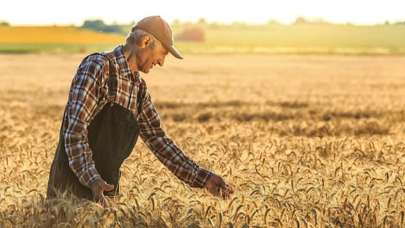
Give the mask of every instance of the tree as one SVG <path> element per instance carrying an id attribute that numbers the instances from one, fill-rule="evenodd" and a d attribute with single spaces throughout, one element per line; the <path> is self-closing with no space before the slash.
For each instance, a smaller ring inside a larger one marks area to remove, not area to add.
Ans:
<path id="1" fill-rule="evenodd" d="M 206 19 L 202 17 L 200 19 L 199 17 L 197 24 L 202 25 L 206 25 L 207 23 Z"/>
<path id="2" fill-rule="evenodd" d="M 308 20 L 306 18 L 302 17 L 297 17 L 294 23 L 295 24 L 307 24 L 308 22 Z"/>
<path id="3" fill-rule="evenodd" d="M 124 33 L 122 26 L 117 24 L 108 25 L 103 22 L 105 21 L 101 20 L 97 19 L 98 20 L 85 20 L 82 26 L 80 27 L 87 29 L 93 30 L 98 32 L 113 33 L 120 33 L 118 34 Z"/>
<path id="4" fill-rule="evenodd" d="M 4 21 L 0 21 L 0 26 L 10 26 L 10 24 L 8 22 Z"/>
<path id="5" fill-rule="evenodd" d="M 82 28 L 89 29 L 102 32 L 103 28 L 104 29 L 106 25 L 102 20 L 85 20 L 82 26 Z"/>
<path id="6" fill-rule="evenodd" d="M 272 20 L 267 21 L 267 25 L 281 25 L 279 24 L 281 23 L 276 20 L 270 19 Z"/>

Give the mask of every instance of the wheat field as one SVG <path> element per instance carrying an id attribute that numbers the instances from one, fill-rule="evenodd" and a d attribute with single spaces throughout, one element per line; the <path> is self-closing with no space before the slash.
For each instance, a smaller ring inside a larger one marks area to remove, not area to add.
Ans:
<path id="1" fill-rule="evenodd" d="M 51 161 L 55 151 L 60 123 L 71 79 L 83 55 L 30 54 L 26 55 L 0 55 L 0 227 L 240 227 L 404 227 L 405 199 L 405 111 L 405 57 L 395 56 L 231 55 L 188 55 L 183 62 L 169 58 L 165 66 L 143 76 L 146 80 L 167 132 L 187 155 L 199 164 L 223 176 L 236 190 L 230 200 L 215 198 L 203 189 L 193 189 L 182 183 L 161 164 L 140 140 L 132 154 L 122 166 L 121 196 L 111 200 L 111 207 L 103 208 L 97 204 L 65 196 L 60 200 L 49 202 L 44 200 Z"/>

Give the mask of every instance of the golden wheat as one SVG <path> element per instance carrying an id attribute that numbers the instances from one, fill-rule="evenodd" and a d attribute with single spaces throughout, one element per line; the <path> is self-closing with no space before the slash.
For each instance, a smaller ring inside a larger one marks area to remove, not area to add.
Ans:
<path id="1" fill-rule="evenodd" d="M 59 199 L 47 202 L 44 198 L 50 164 L 56 146 L 59 127 L 70 81 L 82 55 L 0 55 L 0 205 L 0 227 L 28 226 L 33 227 L 55 226 L 62 227 L 130 227 L 135 226 L 168 227 L 397 227 L 404 226 L 405 200 L 405 145 L 403 141 L 405 125 L 404 98 L 404 57 L 273 56 L 259 55 L 188 56 L 184 62 L 169 61 L 165 67 L 145 76 L 168 133 L 191 158 L 201 165 L 220 174 L 235 187 L 235 193 L 229 201 L 214 198 L 204 190 L 192 189 L 175 178 L 152 154 L 141 142 L 122 167 L 121 195 L 110 201 L 111 207 L 105 208 L 91 202 L 77 200 L 66 194 Z"/>

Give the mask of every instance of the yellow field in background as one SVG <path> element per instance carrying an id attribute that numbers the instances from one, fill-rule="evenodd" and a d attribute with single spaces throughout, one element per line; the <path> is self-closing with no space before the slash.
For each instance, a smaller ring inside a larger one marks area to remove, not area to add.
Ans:
<path id="1" fill-rule="evenodd" d="M 267 54 L 317 54 L 362 55 L 400 55 L 405 54 L 405 25 L 383 25 L 365 26 L 322 24 L 281 25 L 275 24 L 251 26 L 245 25 L 211 25 L 207 24 L 187 25 L 174 25 L 174 31 L 176 38 L 176 44 L 183 53 L 203 53 L 250 54 L 254 53 Z M 0 26 L 0 53 L 23 53 L 44 52 L 73 53 L 94 51 L 102 49 L 106 50 L 111 48 L 117 44 L 125 41 L 125 34 L 118 35 L 96 32 L 75 27 L 63 26 L 31 27 L 16 27 Z M 192 26 L 201 36 L 201 41 L 197 42 L 183 39 L 177 39 L 178 35 Z M 129 30 L 128 26 L 123 30 Z"/>
<path id="2" fill-rule="evenodd" d="M 166 131 L 187 155 L 199 164 L 221 175 L 235 187 L 235 193 L 231 200 L 225 201 L 213 197 L 203 190 L 191 189 L 180 181 L 165 168 L 140 140 L 134 151 L 122 167 L 121 196 L 111 201 L 113 207 L 105 209 L 93 203 L 72 201 L 69 197 L 47 204 L 44 199 L 50 166 L 57 143 L 59 129 L 70 83 L 77 66 L 84 55 L 0 55 L 0 227 L 48 227 L 52 225 L 62 227 L 138 227 L 142 226 L 165 227 L 403 227 L 405 208 L 405 111 L 405 76 L 404 71 L 405 57 L 395 56 L 308 56 L 286 55 L 187 55 L 183 62 L 170 57 L 164 67 L 156 69 L 144 77 L 162 117 Z"/>
<path id="3" fill-rule="evenodd" d="M 0 43 L 11 43 L 30 44 L 35 43 L 42 44 L 46 43 L 50 44 L 54 43 L 75 44 L 83 44 L 106 43 L 115 43 L 122 42 L 122 36 L 113 34 L 100 33 L 71 26 L 72 27 L 64 26 L 20 26 L 16 27 L 0 26 Z"/>

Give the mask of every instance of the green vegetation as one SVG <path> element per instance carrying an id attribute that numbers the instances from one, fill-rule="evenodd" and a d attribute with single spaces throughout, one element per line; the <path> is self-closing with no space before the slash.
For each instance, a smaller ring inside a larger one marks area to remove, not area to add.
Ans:
<path id="1" fill-rule="evenodd" d="M 5 21 L 0 21 L 0 26 L 9 26 L 9 23 Z"/>
<path id="2" fill-rule="evenodd" d="M 123 26 L 116 24 L 109 25 L 104 23 L 104 21 L 100 20 L 86 20 L 81 27 L 82 28 L 92 30 L 97 32 L 114 33 L 120 34 L 124 34 L 128 31 L 125 31 Z"/>

